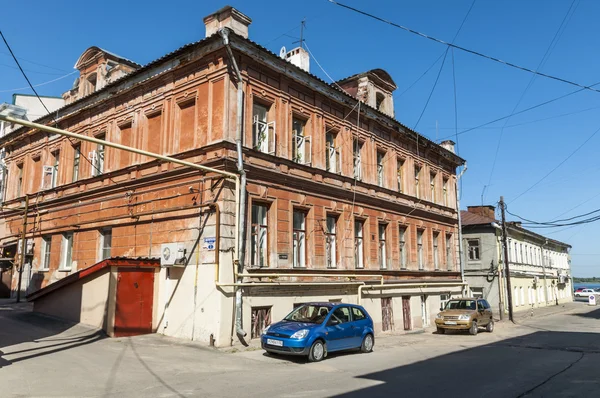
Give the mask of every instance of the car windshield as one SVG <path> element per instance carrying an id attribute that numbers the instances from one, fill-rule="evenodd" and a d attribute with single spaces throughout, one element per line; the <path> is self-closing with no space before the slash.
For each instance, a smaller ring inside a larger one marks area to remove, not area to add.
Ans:
<path id="1" fill-rule="evenodd" d="M 474 300 L 449 300 L 446 305 L 445 310 L 453 309 L 466 310 L 476 310 L 476 301 Z"/>
<path id="2" fill-rule="evenodd" d="M 331 308 L 330 306 L 322 305 L 303 305 L 297 308 L 284 318 L 284 320 L 289 321 L 297 322 L 314 323 L 318 324 L 322 323 L 328 314 Z"/>

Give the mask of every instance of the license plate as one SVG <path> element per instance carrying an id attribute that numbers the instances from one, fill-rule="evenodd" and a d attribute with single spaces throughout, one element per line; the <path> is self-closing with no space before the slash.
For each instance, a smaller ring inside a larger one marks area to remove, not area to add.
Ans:
<path id="1" fill-rule="evenodd" d="M 275 346 L 279 346 L 282 347 L 283 345 L 283 341 L 276 340 L 272 339 L 267 339 L 267 344 Z"/>
<path id="2" fill-rule="evenodd" d="M 445 321 L 445 323 L 444 321 L 445 325 L 457 325 L 457 322 L 451 321 Z"/>

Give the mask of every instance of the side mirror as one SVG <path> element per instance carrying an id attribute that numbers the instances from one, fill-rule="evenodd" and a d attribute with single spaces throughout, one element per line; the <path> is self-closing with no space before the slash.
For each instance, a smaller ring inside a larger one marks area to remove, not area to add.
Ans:
<path id="1" fill-rule="evenodd" d="M 440 306 L 440 311 L 444 311 L 444 306 L 442 303 Z"/>

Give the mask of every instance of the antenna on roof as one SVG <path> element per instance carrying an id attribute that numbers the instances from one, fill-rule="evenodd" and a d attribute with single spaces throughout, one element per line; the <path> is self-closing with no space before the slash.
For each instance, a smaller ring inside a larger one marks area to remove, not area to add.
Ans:
<path id="1" fill-rule="evenodd" d="M 306 18 L 305 18 L 301 21 L 300 32 L 300 40 L 292 43 L 300 43 L 300 47 L 303 48 L 304 39 L 303 32 L 306 27 Z"/>

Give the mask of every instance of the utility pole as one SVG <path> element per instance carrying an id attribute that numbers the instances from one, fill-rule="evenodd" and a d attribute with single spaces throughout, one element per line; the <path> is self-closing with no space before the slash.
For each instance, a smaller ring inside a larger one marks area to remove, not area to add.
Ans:
<path id="1" fill-rule="evenodd" d="M 498 274 L 499 296 L 499 315 L 501 322 L 504 318 L 504 297 L 503 299 L 504 293 L 504 289 L 502 281 L 502 276 L 504 271 L 503 262 L 498 261 Z M 496 239 L 496 243 L 500 243 L 500 252 L 503 246 L 500 239 Z M 499 255 L 499 259 L 503 257 L 501 253 L 496 253 Z M 494 229 L 494 233 L 496 234 L 496 229 Z"/>
<path id="2" fill-rule="evenodd" d="M 507 233 L 505 215 L 505 205 L 504 200 L 502 195 L 500 198 L 499 205 L 501 209 L 502 227 L 503 238 L 504 258 L 504 266 L 506 279 L 507 289 L 507 296 L 509 316 L 510 321 L 514 322 L 513 316 L 512 295 L 512 291 L 510 275 L 510 270 L 508 256 Z"/>
<path id="3" fill-rule="evenodd" d="M 548 242 L 546 238 L 544 245 L 543 243 L 542 246 L 542 267 L 544 283 L 544 298 L 546 306 L 548 306 L 548 290 L 546 274 L 545 265 L 545 256 L 544 249 Z"/>
<path id="4" fill-rule="evenodd" d="M 20 258 L 20 264 L 18 272 L 19 272 L 18 278 L 17 295 L 16 302 L 18 303 L 20 302 L 22 278 L 22 275 L 25 262 L 26 238 L 27 220 L 29 200 L 29 196 L 25 194 L 25 205 L 24 209 L 22 229 L 20 251 L 21 251 Z"/>

